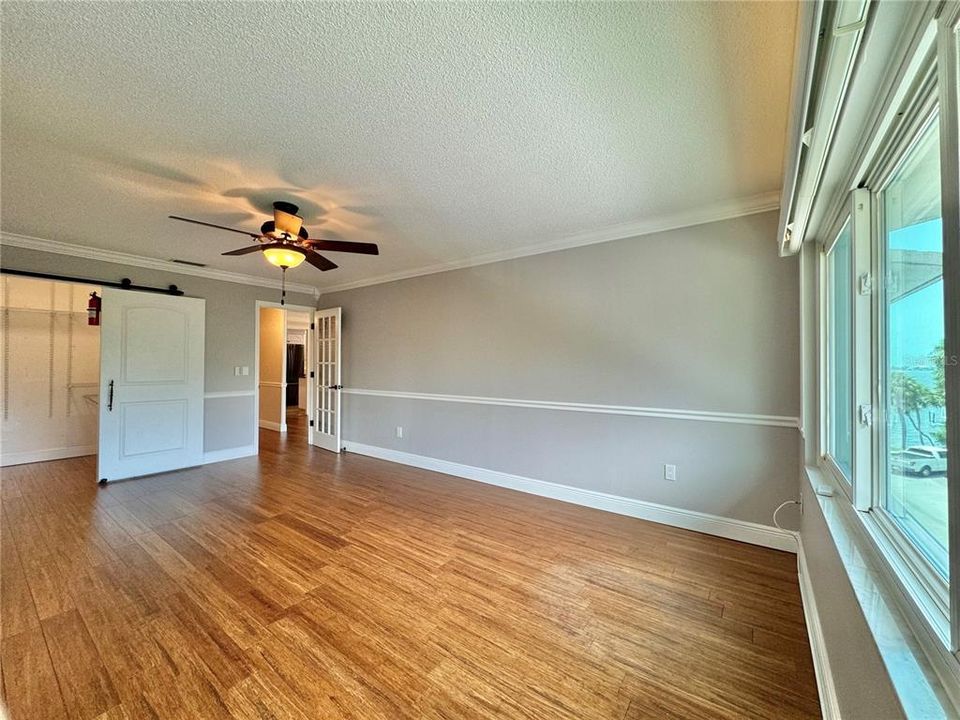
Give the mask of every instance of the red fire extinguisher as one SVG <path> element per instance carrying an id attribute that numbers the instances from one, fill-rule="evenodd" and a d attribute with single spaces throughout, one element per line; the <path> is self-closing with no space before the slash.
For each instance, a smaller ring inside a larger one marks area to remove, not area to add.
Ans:
<path id="1" fill-rule="evenodd" d="M 91 292 L 87 307 L 88 317 L 88 325 L 93 326 L 100 326 L 101 299 L 96 292 Z"/>

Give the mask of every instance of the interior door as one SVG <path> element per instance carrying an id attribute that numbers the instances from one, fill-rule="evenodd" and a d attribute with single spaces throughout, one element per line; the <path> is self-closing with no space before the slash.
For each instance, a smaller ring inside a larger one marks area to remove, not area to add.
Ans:
<path id="1" fill-rule="evenodd" d="M 314 323 L 314 354 L 316 369 L 316 381 L 314 385 L 316 397 L 312 431 L 310 436 L 312 444 L 334 452 L 341 452 L 341 307 L 316 311 Z"/>
<path id="2" fill-rule="evenodd" d="M 105 288 L 102 293 L 98 476 L 102 480 L 118 480 L 202 464 L 203 458 L 203 413 L 205 300 Z"/>

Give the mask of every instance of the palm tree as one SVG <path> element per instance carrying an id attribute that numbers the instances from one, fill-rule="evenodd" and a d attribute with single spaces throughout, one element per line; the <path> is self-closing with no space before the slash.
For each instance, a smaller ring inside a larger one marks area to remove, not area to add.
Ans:
<path id="1" fill-rule="evenodd" d="M 934 394 L 939 397 L 945 399 L 945 340 L 941 340 L 930 354 L 928 359 L 933 366 L 934 372 L 934 380 L 935 384 L 933 390 Z"/>
<path id="2" fill-rule="evenodd" d="M 934 444 L 929 435 L 922 430 L 922 410 L 927 407 L 937 405 L 938 401 L 933 391 L 920 382 L 901 371 L 896 371 L 891 374 L 890 383 L 890 408 L 900 417 L 901 441 L 901 448 L 907 448 L 907 419 L 917 431 L 922 441 L 929 444 Z"/>
<path id="3" fill-rule="evenodd" d="M 933 400 L 932 405 L 943 408 L 946 404 L 945 375 L 945 340 L 941 340 L 928 357 L 929 362 L 933 365 L 934 385 L 932 390 Z M 935 431 L 934 435 L 937 441 L 944 444 L 946 440 L 946 428 Z"/>

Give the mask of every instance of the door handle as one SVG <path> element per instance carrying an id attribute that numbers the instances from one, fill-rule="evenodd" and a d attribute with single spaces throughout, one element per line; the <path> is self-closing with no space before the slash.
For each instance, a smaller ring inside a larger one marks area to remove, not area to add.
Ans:
<path id="1" fill-rule="evenodd" d="M 343 385 L 339 384 L 335 385 L 327 386 L 327 389 L 334 390 L 339 390 L 343 389 Z"/>
<path id="2" fill-rule="evenodd" d="M 114 382 L 112 379 L 109 383 L 108 396 L 108 407 L 107 405 L 108 412 L 112 412 L 114 395 Z"/>

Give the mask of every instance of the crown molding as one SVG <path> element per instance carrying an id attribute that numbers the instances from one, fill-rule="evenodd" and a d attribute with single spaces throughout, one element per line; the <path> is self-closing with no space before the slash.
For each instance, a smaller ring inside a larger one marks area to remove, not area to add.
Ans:
<path id="1" fill-rule="evenodd" d="M 432 265 L 319 288 L 312 285 L 288 283 L 287 290 L 314 296 L 374 285 L 580 247 L 636 237 L 752 215 L 779 209 L 781 194 L 779 190 L 751 197 L 710 204 L 693 209 L 628 223 L 623 223 L 580 233 L 553 240 L 497 252 L 481 254 L 460 260 Z M 161 259 L 67 243 L 0 231 L 0 244 L 58 254 L 212 279 L 229 282 L 279 289 L 280 281 L 246 274 L 209 268 L 196 268 Z"/>
<path id="2" fill-rule="evenodd" d="M 166 260 L 127 253 L 67 243 L 0 231 L 0 246 L 11 246 L 44 252 L 124 265 L 139 268 L 166 271 L 182 275 L 201 277 L 221 281 L 277 289 L 281 289 L 281 281 L 245 274 L 211 268 L 201 268 L 184 265 Z M 315 298 L 320 295 L 316 286 L 296 283 L 286 283 L 287 291 L 310 295 Z"/>
<path id="3" fill-rule="evenodd" d="M 336 292 L 509 260 L 596 244 L 631 238 L 736 218 L 780 209 L 781 191 L 777 190 L 750 197 L 710 204 L 693 209 L 632 222 L 613 225 L 548 241 L 502 251 L 477 255 L 462 260 L 436 264 L 319 288 L 321 295 Z"/>

